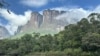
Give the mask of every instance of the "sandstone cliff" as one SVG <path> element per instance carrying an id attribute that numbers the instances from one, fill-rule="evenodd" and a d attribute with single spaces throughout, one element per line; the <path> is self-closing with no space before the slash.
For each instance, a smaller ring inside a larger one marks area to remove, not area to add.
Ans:
<path id="1" fill-rule="evenodd" d="M 43 15 L 42 15 L 38 12 L 33 12 L 31 13 L 31 17 L 27 24 L 23 26 L 21 26 L 18 28 L 18 32 L 21 31 L 19 32 L 24 32 L 27 31 L 25 32 L 32 30 L 30 31 L 37 30 L 42 30 L 46 31 L 44 30 L 52 31 L 50 30 L 56 31 L 57 29 L 62 27 L 62 25 L 63 27 L 65 23 L 62 21 L 56 19 L 56 17 L 64 13 L 66 13 L 66 11 L 61 11 L 46 9 L 48 10 L 44 10 L 43 13 Z"/>
<path id="2" fill-rule="evenodd" d="M 10 35 L 8 31 L 5 27 L 1 26 L 0 27 L 0 39 L 2 39 L 6 37 L 9 37 Z"/>

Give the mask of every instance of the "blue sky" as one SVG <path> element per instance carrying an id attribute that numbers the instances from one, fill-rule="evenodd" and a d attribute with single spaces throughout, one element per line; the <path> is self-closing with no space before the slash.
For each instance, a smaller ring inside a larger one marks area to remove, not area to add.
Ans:
<path id="1" fill-rule="evenodd" d="M 39 11 L 50 8 L 58 7 L 62 7 L 66 6 L 64 7 L 72 6 L 76 6 L 81 7 L 85 9 L 89 9 L 89 8 L 98 6 L 100 4 L 100 0 L 48 0 L 45 5 L 45 2 L 44 5 L 38 6 L 28 6 L 24 4 L 20 3 L 24 0 L 5 0 L 10 4 L 9 9 L 13 11 L 14 11 L 14 12 L 19 14 L 22 13 L 27 10 L 38 11 Z"/>
<path id="2" fill-rule="evenodd" d="M 7 28 L 8 31 L 12 34 L 17 30 L 18 26 L 20 26 L 24 25 L 30 20 L 31 12 L 33 11 L 37 11 L 42 13 L 43 10 L 47 9 L 51 9 L 60 10 L 69 11 L 69 13 L 67 13 L 60 15 L 54 18 L 61 20 L 62 19 L 68 23 L 69 22 L 74 23 L 72 22 L 76 22 L 80 20 L 82 19 L 80 18 L 87 17 L 90 13 L 97 12 L 95 13 L 100 13 L 100 0 L 5 0 L 6 2 L 10 4 L 10 6 L 6 9 L 7 8 L 0 9 L 0 25 L 1 25 Z M 7 11 L 7 9 L 9 9 L 11 13 L 10 15 Z"/>

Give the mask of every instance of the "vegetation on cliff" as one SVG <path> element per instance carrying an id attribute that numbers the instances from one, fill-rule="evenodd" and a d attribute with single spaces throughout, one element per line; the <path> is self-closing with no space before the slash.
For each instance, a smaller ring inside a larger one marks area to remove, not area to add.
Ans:
<path id="1" fill-rule="evenodd" d="M 71 24 L 67 26 L 66 26 L 64 30 L 59 32 L 60 33 L 56 34 L 53 36 L 49 34 L 42 36 L 41 37 L 39 33 L 27 34 L 25 34 L 25 35 L 20 38 L 22 39 L 6 39 L 0 40 L 0 55 L 13 56 L 34 56 L 38 55 L 39 56 L 39 55 L 46 56 L 62 56 L 60 55 L 65 56 L 99 56 L 100 54 L 100 14 L 96 13 L 91 13 L 93 14 L 90 14 L 88 18 L 84 18 L 80 21 L 76 23 L 78 24 Z"/>

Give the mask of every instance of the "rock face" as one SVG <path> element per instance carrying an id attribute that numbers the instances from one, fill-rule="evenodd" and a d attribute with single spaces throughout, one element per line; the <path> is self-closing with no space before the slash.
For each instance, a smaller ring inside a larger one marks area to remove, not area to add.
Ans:
<path id="1" fill-rule="evenodd" d="M 44 10 L 43 13 L 43 19 L 42 28 L 52 28 L 52 29 L 56 27 L 57 23 L 57 20 L 55 18 L 60 14 L 59 11 L 55 10 L 51 10 L 47 9 L 49 10 Z"/>
<path id="2" fill-rule="evenodd" d="M 21 30 L 21 32 L 29 31 L 31 29 L 36 29 L 40 28 L 41 25 L 43 20 L 43 16 L 37 12 L 32 12 L 31 15 L 31 17 L 27 24 L 23 26 L 19 26 L 21 27 L 17 28 Z"/>
<path id="3" fill-rule="evenodd" d="M 48 9 L 43 11 L 43 15 L 41 15 L 41 14 L 37 12 L 33 12 L 31 13 L 31 17 L 27 24 L 23 26 L 21 26 L 18 28 L 18 32 L 23 32 L 28 31 L 34 29 L 36 30 L 41 29 L 54 30 L 60 27 L 62 27 L 63 23 L 63 22 L 56 19 L 57 16 L 61 14 L 66 13 L 66 11 L 63 11 L 51 10 Z M 61 22 L 61 23 L 60 24 L 60 22 Z"/>
<path id="4" fill-rule="evenodd" d="M 4 27 L 0 26 L 0 39 L 2 39 L 11 35 L 9 33 L 8 30 Z"/>
<path id="5" fill-rule="evenodd" d="M 44 10 L 43 13 L 43 23 L 45 24 L 49 24 L 53 23 L 55 19 L 54 18 L 59 15 L 59 11 L 55 10 L 51 10 L 47 9 L 49 10 Z"/>

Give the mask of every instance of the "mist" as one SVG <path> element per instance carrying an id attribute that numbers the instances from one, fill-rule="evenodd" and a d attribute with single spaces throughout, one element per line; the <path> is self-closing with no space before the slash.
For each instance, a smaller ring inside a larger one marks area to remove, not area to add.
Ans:
<path id="1" fill-rule="evenodd" d="M 10 15 L 7 11 L 7 9 L 0 9 L 0 13 L 2 17 L 6 19 L 8 22 L 7 26 L 6 24 L 5 26 L 12 36 L 16 30 L 17 31 L 18 26 L 21 26 L 26 24 L 30 19 L 31 13 L 32 11 L 29 10 L 24 12 L 24 14 L 17 14 L 12 11 L 10 11 Z"/>
<path id="2" fill-rule="evenodd" d="M 82 8 L 71 8 L 61 7 L 55 8 L 51 8 L 52 10 L 65 11 L 66 11 L 66 13 L 59 15 L 56 17 L 55 18 L 55 19 L 63 21 L 69 24 L 73 24 L 79 21 L 83 18 L 85 18 L 90 14 L 95 12 L 96 13 L 100 13 L 100 6 L 95 7 L 93 10 L 86 10 Z M 10 14 L 11 13 L 10 15 L 7 11 L 7 9 L 0 9 L 0 15 L 8 21 L 8 24 L 6 25 L 4 25 L 2 26 L 6 27 L 6 29 L 11 33 L 9 34 L 14 35 L 14 32 L 16 32 L 18 28 L 18 26 L 22 26 L 26 24 L 30 19 L 32 11 L 30 10 L 25 11 L 24 14 L 17 14 L 10 10 Z M 40 14 L 43 14 L 43 9 L 42 11 L 38 11 L 42 13 Z"/>

